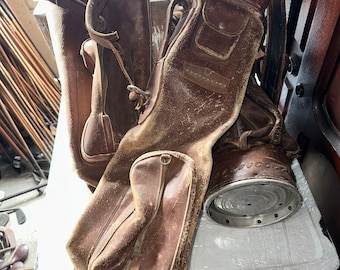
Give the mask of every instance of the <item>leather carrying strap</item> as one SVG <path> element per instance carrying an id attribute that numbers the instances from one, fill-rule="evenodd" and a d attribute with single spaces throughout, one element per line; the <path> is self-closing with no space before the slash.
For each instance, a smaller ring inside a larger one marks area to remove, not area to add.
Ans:
<path id="1" fill-rule="evenodd" d="M 83 95 L 82 91 L 89 89 L 90 98 L 87 103 L 79 102 L 74 102 L 66 108 L 70 112 L 68 122 L 72 139 L 71 149 L 75 156 L 75 165 L 81 178 L 95 187 L 97 185 L 104 168 L 115 153 L 121 139 L 130 128 L 135 125 L 138 115 L 134 108 L 137 105 L 129 100 L 127 86 L 132 82 L 142 88 L 145 88 L 151 72 L 151 43 L 148 1 L 120 1 L 105 1 L 90 0 L 85 10 L 79 10 L 85 17 L 79 25 L 77 17 L 68 16 L 69 24 L 64 26 L 66 34 L 70 36 L 75 34 L 67 32 L 72 24 L 73 28 L 82 27 L 88 31 L 81 41 L 83 41 L 90 35 L 90 39 L 84 42 L 80 52 L 88 72 L 85 70 L 86 75 L 92 79 L 92 83 L 86 80 L 86 89 L 83 85 L 84 77 L 71 65 L 65 77 L 73 75 L 72 86 L 63 87 L 64 94 L 71 99 L 80 99 Z M 69 53 L 78 59 L 80 45 L 75 45 L 72 39 L 63 41 L 63 46 Z M 145 100 L 138 93 L 136 98 L 131 99 L 143 104 Z M 72 3 L 79 8 L 79 5 L 69 0 L 68 4 Z M 117 32 L 113 39 L 110 32 Z M 118 58 L 111 50 L 118 52 Z M 126 79 L 126 72 L 130 78 Z M 79 128 L 74 127 L 79 124 Z"/>
<path id="2" fill-rule="evenodd" d="M 130 87 L 126 88 L 133 93 L 130 97 L 131 101 L 138 101 L 138 105 L 136 107 L 137 110 L 140 110 L 148 101 L 149 97 L 149 93 L 144 91 L 137 86 L 132 75 L 130 71 L 129 73 L 128 63 L 124 60 L 124 56 L 126 53 L 120 44 L 118 43 L 119 37 L 118 31 L 113 31 L 109 33 L 101 33 L 104 29 L 105 22 L 102 20 L 100 15 L 107 4 L 108 0 L 103 1 L 93 0 L 89 0 L 86 6 L 85 17 L 85 24 L 88 31 L 90 37 L 100 45 L 105 48 L 110 49 L 115 56 L 121 70 L 128 82 Z M 98 31 L 96 30 L 98 27 Z"/>

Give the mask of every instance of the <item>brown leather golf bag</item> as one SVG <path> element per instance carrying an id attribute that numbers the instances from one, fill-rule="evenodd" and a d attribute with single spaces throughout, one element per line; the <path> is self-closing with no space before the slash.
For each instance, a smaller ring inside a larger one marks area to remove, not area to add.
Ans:
<path id="1" fill-rule="evenodd" d="M 265 155 L 269 149 L 274 151 L 275 164 L 283 164 L 284 173 L 277 178 L 287 180 L 284 185 L 276 185 L 286 194 L 291 194 L 293 199 L 281 202 L 287 207 L 294 203 L 294 210 L 299 204 L 299 197 L 294 188 L 294 178 L 289 168 L 290 159 L 298 152 L 298 148 L 286 133 L 274 105 L 268 105 L 268 98 L 261 95 L 251 99 L 263 90 L 254 82 L 252 71 L 264 32 L 262 19 L 269 0 L 213 0 L 171 1 L 164 15 L 166 22 L 158 57 L 153 62 L 154 49 L 149 1 L 89 0 L 84 11 L 84 20 L 90 39 L 84 36 L 77 41 L 82 55 L 74 60 L 79 64 L 80 58 L 93 76 L 91 84 L 86 83 L 86 102 L 82 117 L 74 118 L 74 112 L 70 114 L 71 146 L 80 176 L 95 188 L 92 198 L 77 225 L 67 247 L 76 269 L 183 269 L 187 267 L 196 225 L 204 200 L 209 197 L 224 180 L 219 177 L 231 160 L 244 155 L 244 151 L 260 148 L 258 156 Z M 71 101 L 78 97 L 81 90 L 74 79 L 65 84 L 69 99 L 68 106 L 75 108 L 80 105 Z M 209 203 L 206 208 L 212 218 L 216 220 L 225 214 L 211 215 Z M 247 110 L 258 110 L 257 114 L 241 113 L 243 107 Z M 274 207 L 274 214 L 290 215 Z M 135 112 L 131 105 L 137 110 L 137 119 L 134 126 Z M 240 125 L 246 128 L 241 133 Z M 69 70 L 64 76 L 70 77 Z"/>

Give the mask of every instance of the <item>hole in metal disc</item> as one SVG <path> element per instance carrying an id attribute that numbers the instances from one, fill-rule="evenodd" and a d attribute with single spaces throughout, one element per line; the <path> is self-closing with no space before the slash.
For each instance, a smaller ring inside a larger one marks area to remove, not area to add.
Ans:
<path id="1" fill-rule="evenodd" d="M 277 218 L 278 218 L 278 214 L 274 214 L 274 217 Z"/>
<path id="2" fill-rule="evenodd" d="M 260 224 L 261 222 L 261 220 L 257 220 L 257 223 Z"/>
<path id="3" fill-rule="evenodd" d="M 251 203 L 247 203 L 248 207 L 249 206 L 253 205 Z"/>
<path id="4" fill-rule="evenodd" d="M 290 206 L 288 206 L 288 210 L 292 210 L 292 207 Z"/>
<path id="5" fill-rule="evenodd" d="M 231 222 L 227 219 L 226 218 L 226 223 L 229 224 Z"/>

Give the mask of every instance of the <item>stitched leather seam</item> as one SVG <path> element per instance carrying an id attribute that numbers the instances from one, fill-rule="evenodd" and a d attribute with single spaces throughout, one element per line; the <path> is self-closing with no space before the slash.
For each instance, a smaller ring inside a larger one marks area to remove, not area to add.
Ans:
<path id="1" fill-rule="evenodd" d="M 208 90 L 222 94 L 226 94 L 227 92 L 230 81 L 229 79 L 218 74 L 214 71 L 206 67 L 202 67 L 197 65 L 193 65 L 188 63 L 184 63 L 184 65 L 183 74 L 185 78 Z"/>

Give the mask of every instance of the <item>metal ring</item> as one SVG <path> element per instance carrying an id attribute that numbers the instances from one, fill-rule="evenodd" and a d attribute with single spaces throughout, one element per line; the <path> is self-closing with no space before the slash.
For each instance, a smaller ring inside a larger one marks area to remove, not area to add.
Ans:
<path id="1" fill-rule="evenodd" d="M 135 92 L 140 95 L 145 96 L 149 96 L 150 94 L 150 92 L 146 91 L 145 91 L 134 85 L 128 85 L 127 87 L 127 91 L 128 90 L 131 92 Z"/>

